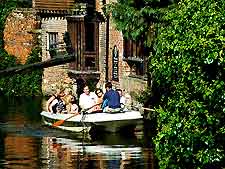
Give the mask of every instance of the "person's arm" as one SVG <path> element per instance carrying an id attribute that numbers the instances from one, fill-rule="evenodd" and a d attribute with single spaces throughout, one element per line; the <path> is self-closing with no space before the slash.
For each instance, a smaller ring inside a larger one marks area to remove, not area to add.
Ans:
<path id="1" fill-rule="evenodd" d="M 123 96 L 121 96 L 120 99 L 120 103 L 124 105 L 126 104 L 126 98 Z"/>
<path id="2" fill-rule="evenodd" d="M 103 101 L 107 99 L 107 92 L 106 92 L 103 97 Z"/>
<path id="3" fill-rule="evenodd" d="M 81 109 L 84 109 L 85 104 L 85 100 L 83 95 L 81 93 L 79 100 L 79 105 Z"/>
<path id="4" fill-rule="evenodd" d="M 78 114 L 78 106 L 76 104 L 72 104 L 71 107 L 71 113 Z"/>
<path id="5" fill-rule="evenodd" d="M 55 98 L 54 94 L 53 96 L 50 97 L 46 103 L 46 110 L 49 112 L 51 112 L 51 110 L 50 106 L 52 102 Z"/>

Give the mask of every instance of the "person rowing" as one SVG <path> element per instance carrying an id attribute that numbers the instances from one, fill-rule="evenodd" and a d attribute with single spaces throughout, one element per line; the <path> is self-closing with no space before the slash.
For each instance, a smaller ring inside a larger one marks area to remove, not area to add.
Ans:
<path id="1" fill-rule="evenodd" d="M 105 85 L 106 92 L 103 97 L 103 102 L 102 109 L 103 107 L 103 112 L 116 112 L 120 111 L 121 107 L 120 102 L 120 96 L 118 92 L 112 89 L 112 84 L 111 82 L 107 82 Z"/>

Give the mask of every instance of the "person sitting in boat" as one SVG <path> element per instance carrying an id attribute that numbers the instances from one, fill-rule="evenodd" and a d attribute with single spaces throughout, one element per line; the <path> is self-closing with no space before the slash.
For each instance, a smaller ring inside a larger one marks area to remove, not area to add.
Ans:
<path id="1" fill-rule="evenodd" d="M 46 104 L 47 111 L 54 113 L 59 113 L 66 112 L 66 108 L 65 103 L 63 100 L 64 94 L 65 96 L 64 92 L 64 89 L 57 89 L 56 92 L 56 94 L 53 94 L 48 100 Z"/>
<path id="2" fill-rule="evenodd" d="M 102 89 L 98 88 L 96 88 L 95 93 L 97 97 L 96 98 L 96 103 L 97 105 L 95 107 L 95 111 L 101 111 L 102 110 L 101 106 L 103 102 L 103 96 L 104 94 Z"/>
<path id="3" fill-rule="evenodd" d="M 79 108 L 77 104 L 77 102 L 75 96 L 71 95 L 69 98 L 68 103 L 66 106 L 66 109 L 68 113 L 75 114 L 79 114 L 78 109 L 79 111 Z"/>
<path id="4" fill-rule="evenodd" d="M 126 103 L 126 98 L 124 97 L 122 89 L 119 88 L 115 90 L 119 93 L 120 97 L 120 103 L 122 108 L 124 108 Z"/>
<path id="5" fill-rule="evenodd" d="M 112 89 L 112 83 L 110 82 L 108 82 L 105 84 L 106 92 L 103 97 L 103 112 L 116 112 L 120 111 L 121 107 L 120 102 L 120 96 L 118 92 Z"/>
<path id="6" fill-rule="evenodd" d="M 68 105 L 70 102 L 71 98 L 73 95 L 71 90 L 67 88 L 64 90 L 64 94 L 63 98 L 62 98 L 65 103 L 65 105 Z"/>
<path id="7" fill-rule="evenodd" d="M 94 111 L 94 106 L 96 103 L 96 95 L 92 92 L 90 92 L 89 88 L 86 84 L 83 89 L 83 93 L 80 95 L 79 100 L 79 105 L 82 110 L 88 109 L 90 109 L 86 111 L 89 113 L 91 112 Z"/>

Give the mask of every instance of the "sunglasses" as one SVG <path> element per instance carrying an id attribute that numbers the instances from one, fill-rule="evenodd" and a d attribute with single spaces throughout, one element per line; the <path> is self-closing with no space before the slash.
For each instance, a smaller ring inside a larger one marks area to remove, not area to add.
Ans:
<path id="1" fill-rule="evenodd" d="M 98 92 L 96 93 L 98 94 L 103 93 L 100 91 Z"/>

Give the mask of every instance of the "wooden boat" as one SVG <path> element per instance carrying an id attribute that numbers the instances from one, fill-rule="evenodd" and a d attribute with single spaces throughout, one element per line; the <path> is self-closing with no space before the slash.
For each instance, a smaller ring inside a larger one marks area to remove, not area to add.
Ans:
<path id="1" fill-rule="evenodd" d="M 56 127 L 60 129 L 76 132 L 80 132 L 84 130 L 88 131 L 92 128 L 94 128 L 110 132 L 117 132 L 126 129 L 133 129 L 137 126 L 135 125 L 142 123 L 142 121 L 143 117 L 139 111 L 131 110 L 132 111 L 117 112 L 111 113 L 99 112 L 93 113 L 81 114 L 74 116 L 72 115 L 74 114 L 55 114 L 50 112 L 42 111 L 41 114 L 43 121 L 46 125 L 53 126 L 54 123 L 60 120 L 65 120 L 64 123 Z"/>

